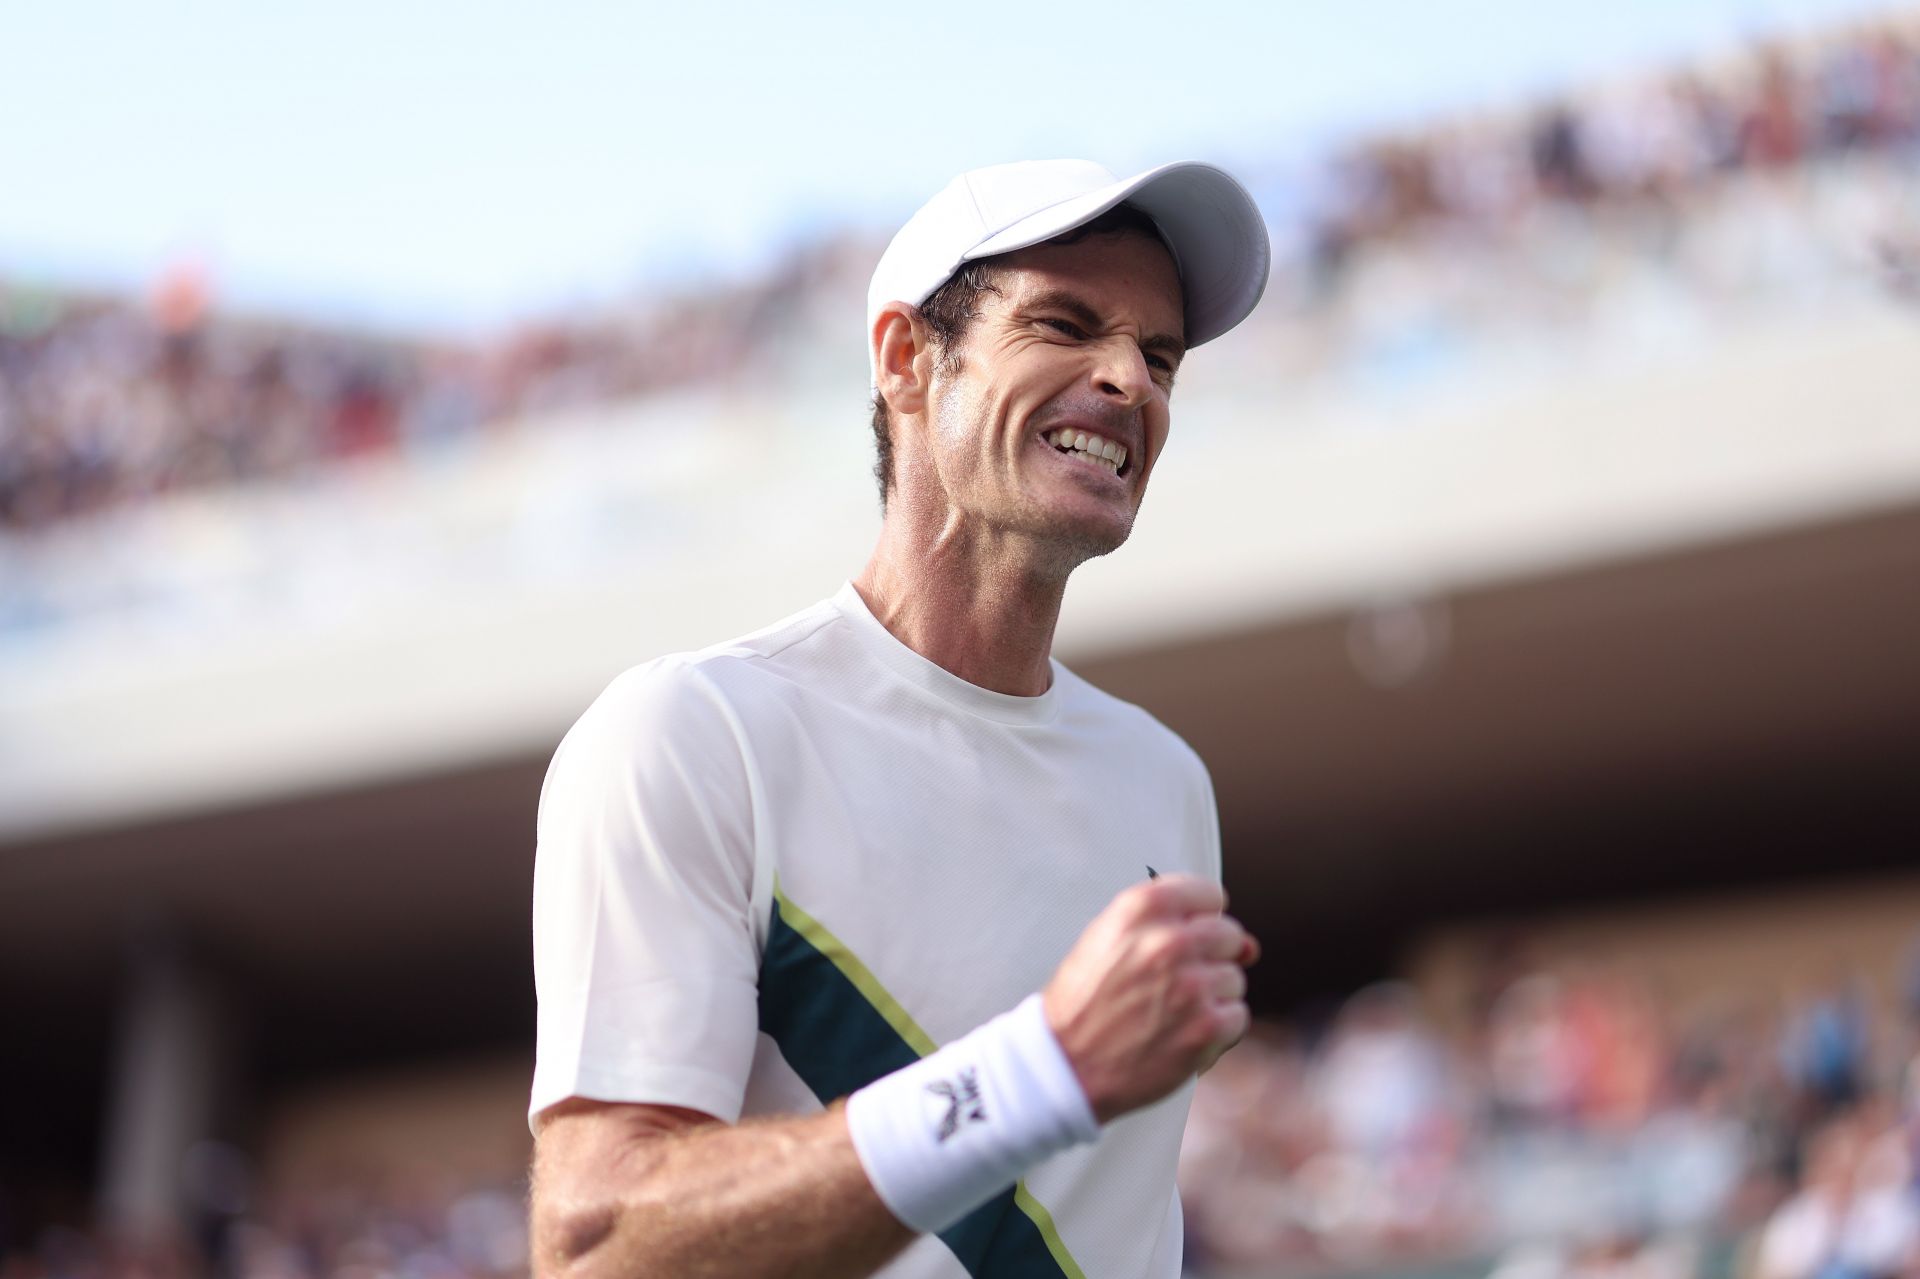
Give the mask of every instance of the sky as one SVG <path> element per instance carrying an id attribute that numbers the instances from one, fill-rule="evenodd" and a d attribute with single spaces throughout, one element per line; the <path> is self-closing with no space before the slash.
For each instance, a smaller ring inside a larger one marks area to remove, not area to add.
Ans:
<path id="1" fill-rule="evenodd" d="M 1756 33 L 1808 28 L 1886 9 L 1885 0 L 1408 0 L 1049 4 L 1041 0 L 974 0 L 958 5 L 844 3 L 531 3 L 256 0 L 0 0 L 0 279 L 137 290 L 174 262 L 202 265 L 224 302 L 252 309 L 401 329 L 475 331 L 649 284 L 751 271 L 796 241 L 841 226 L 890 229 L 961 169 L 1008 159 L 1075 154 L 1125 173 L 1170 159 L 1199 158 L 1258 172 L 1344 132 L 1537 95 L 1596 77 L 1723 50 Z"/>

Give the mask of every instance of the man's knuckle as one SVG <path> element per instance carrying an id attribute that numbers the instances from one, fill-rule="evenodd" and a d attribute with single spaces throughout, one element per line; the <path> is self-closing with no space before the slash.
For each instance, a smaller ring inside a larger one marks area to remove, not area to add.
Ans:
<path id="1" fill-rule="evenodd" d="M 1213 983 L 1211 977 L 1201 969 L 1188 967 L 1178 972 L 1173 979 L 1172 990 L 1179 1007 L 1189 1009 L 1203 1005 L 1211 998 Z"/>
<path id="2" fill-rule="evenodd" d="M 1190 1017 L 1184 1022 L 1176 1039 L 1177 1044 L 1182 1055 L 1190 1058 L 1202 1053 L 1211 1047 L 1220 1035 L 1220 1029 L 1209 1012 L 1203 1011 L 1197 1015 Z"/>
<path id="3" fill-rule="evenodd" d="M 1178 969 L 1191 952 L 1191 943 L 1185 931 L 1177 928 L 1163 927 L 1152 930 L 1142 942 L 1142 953 L 1156 966 Z"/>
<path id="4" fill-rule="evenodd" d="M 1145 914 L 1157 913 L 1164 909 L 1168 898 L 1173 888 L 1165 878 L 1138 883 L 1128 890 L 1128 895 L 1138 910 Z"/>

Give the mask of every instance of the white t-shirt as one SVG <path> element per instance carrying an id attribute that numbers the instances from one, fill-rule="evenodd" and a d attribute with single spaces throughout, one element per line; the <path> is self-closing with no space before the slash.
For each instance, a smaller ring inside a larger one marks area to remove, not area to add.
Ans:
<path id="1" fill-rule="evenodd" d="M 1050 690 L 1036 698 L 1005 695 L 967 683 L 897 642 L 848 584 L 831 599 L 757 633 L 700 652 L 663 657 L 623 673 L 573 726 L 556 753 L 541 794 L 534 896 L 538 1045 L 529 1117 L 570 1096 L 690 1107 L 731 1123 L 743 1116 L 810 1112 L 966 1033 L 1042 987 L 1088 922 L 1127 886 L 1172 870 L 1219 878 L 1219 841 L 1212 788 L 1198 756 L 1151 716 L 1090 686 L 1055 662 Z M 880 1274 L 889 1279 L 1042 1274 L 1171 1279 L 1180 1273 L 1181 1219 L 1173 1173 L 1192 1087 L 1108 1125 L 1097 1142 L 1055 1156 L 953 1229 L 920 1240 Z"/>

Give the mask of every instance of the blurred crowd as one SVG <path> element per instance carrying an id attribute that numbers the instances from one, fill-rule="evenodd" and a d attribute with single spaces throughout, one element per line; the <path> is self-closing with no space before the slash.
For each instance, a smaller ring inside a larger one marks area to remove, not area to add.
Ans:
<path id="1" fill-rule="evenodd" d="M 1561 311 L 1592 308 L 1591 293 L 1562 286 L 1596 271 L 1595 236 L 1725 286 L 1785 251 L 1812 277 L 1832 266 L 1794 242 L 1839 234 L 1865 255 L 1880 254 L 1886 282 L 1920 284 L 1920 255 L 1897 234 L 1853 226 L 1815 231 L 1805 219 L 1826 216 L 1796 183 L 1847 173 L 1846 198 L 1893 205 L 1885 223 L 1920 222 L 1902 182 L 1920 166 L 1920 35 L 1891 20 L 1815 42 L 1763 46 L 1721 65 L 1589 91 L 1565 102 L 1366 142 L 1316 164 L 1316 178 L 1290 184 L 1275 236 L 1298 250 L 1284 256 L 1265 323 L 1278 327 L 1260 353 L 1267 380 L 1291 378 L 1358 353 L 1403 363 L 1433 341 L 1406 318 L 1442 306 L 1531 332 L 1538 325 L 1523 291 L 1538 283 Z M 795 341 L 818 348 L 823 297 L 857 299 L 878 246 L 831 240 L 794 253 L 760 279 L 532 326 L 487 342 L 431 342 L 247 319 L 219 312 L 206 277 L 182 267 L 142 299 L 61 295 L 0 281 L 0 532 L 27 530 L 150 495 L 240 480 L 301 480 L 331 461 L 470 440 L 500 425 L 684 387 L 725 387 L 759 376 Z M 1687 226 L 1707 228 L 1687 246 Z"/>
<path id="2" fill-rule="evenodd" d="M 1179 1168 L 1192 1272 L 1208 1276 L 1334 1274 L 1463 1279 L 1916 1279 L 1920 1262 L 1920 948 L 1904 982 L 1873 984 L 1845 970 L 1776 997 L 1673 999 L 1616 967 L 1595 963 L 1492 962 L 1455 1016 L 1397 982 L 1366 988 L 1321 1017 L 1263 1022 L 1198 1083 Z M 6 1198 L 0 1195 L 0 1279 L 503 1279 L 527 1274 L 525 1184 L 420 1171 L 263 1186 L 238 1151 L 211 1142 L 196 1150 L 182 1176 L 190 1229 L 138 1245 L 66 1228 L 9 1235 Z"/>
<path id="3" fill-rule="evenodd" d="M 1331 185 L 1315 215 L 1312 239 L 1323 269 L 1334 270 L 1354 252 L 1436 223 L 1498 235 L 1516 232 L 1544 205 L 1564 209 L 1610 204 L 1672 209 L 1725 174 L 1740 172 L 1783 174 L 1824 159 L 1874 151 L 1899 153 L 1911 159 L 1920 145 L 1920 45 L 1912 30 L 1889 24 L 1816 44 L 1761 46 L 1742 59 L 1654 79 L 1638 79 L 1502 118 L 1462 121 L 1410 137 L 1371 139 L 1333 160 Z"/>
<path id="4" fill-rule="evenodd" d="M 428 342 L 228 316 L 214 309 L 206 279 L 193 269 L 174 272 L 146 299 L 64 296 L 0 281 L 0 531 L 29 529 L 155 494 L 244 480 L 298 480 L 330 462 L 398 450 L 430 450 L 502 423 L 546 416 L 736 375 L 831 253 L 799 255 L 773 278 L 678 301 L 669 311 L 640 309 L 527 327 L 492 343 Z"/>
<path id="5" fill-rule="evenodd" d="M 49 1230 L 9 1251 L 0 1238 L 0 1279 L 511 1279 L 528 1274 L 525 1185 L 440 1175 L 341 1176 L 316 1184 L 299 1184 L 257 1194 L 237 1153 L 220 1147 L 211 1153 L 212 1177 L 192 1178 L 193 1228 L 180 1233 L 127 1239 L 63 1228 Z"/>
<path id="6" fill-rule="evenodd" d="M 1904 1001 L 1876 1001 L 1857 975 L 1843 973 L 1778 1000 L 1677 1005 L 1621 971 L 1596 964 L 1550 966 L 1493 977 L 1449 1026 L 1405 986 L 1379 985 L 1356 994 L 1314 1031 L 1265 1024 L 1199 1083 L 1180 1173 L 1194 1258 L 1210 1271 L 1492 1274 L 1501 1279 L 1665 1279 L 1892 1279 L 1920 1274 L 1920 983 L 1910 980 Z"/>

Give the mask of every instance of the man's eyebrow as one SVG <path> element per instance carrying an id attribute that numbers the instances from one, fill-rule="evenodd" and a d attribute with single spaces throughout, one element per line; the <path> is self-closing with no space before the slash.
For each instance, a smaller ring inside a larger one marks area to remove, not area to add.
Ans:
<path id="1" fill-rule="evenodd" d="M 1026 300 L 1022 309 L 1063 311 L 1084 327 L 1094 331 L 1104 327 L 1104 319 L 1097 310 L 1076 294 L 1063 289 L 1047 289 L 1036 293 Z M 1174 363 L 1182 360 L 1187 346 L 1181 337 L 1167 334 L 1149 334 L 1141 338 L 1139 345 L 1143 350 L 1159 350 L 1169 354 Z"/>

